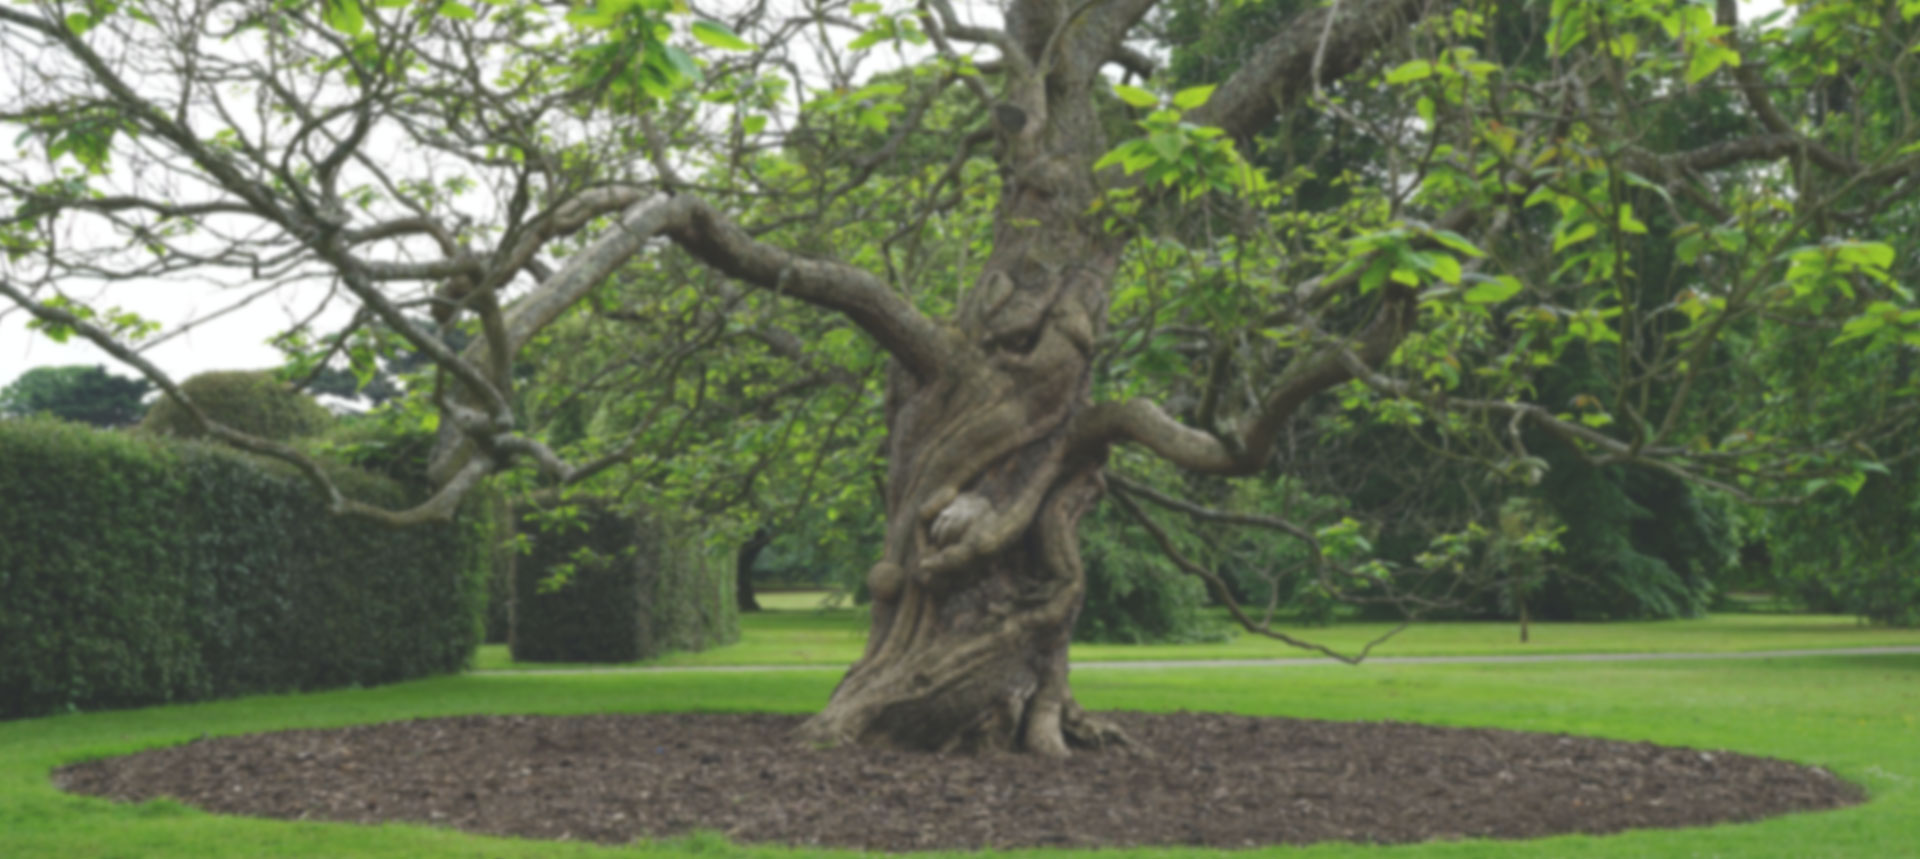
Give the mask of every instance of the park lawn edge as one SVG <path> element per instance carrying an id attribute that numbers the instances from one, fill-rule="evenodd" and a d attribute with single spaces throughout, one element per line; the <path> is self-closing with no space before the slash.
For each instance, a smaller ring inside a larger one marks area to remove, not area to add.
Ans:
<path id="1" fill-rule="evenodd" d="M 1202 852 L 1178 847 L 1091 851 L 1044 850 L 916 855 L 1125 856 L 1558 856 L 1671 855 L 1886 856 L 1920 845 L 1920 733 L 1913 721 L 1920 693 L 1884 694 L 1887 679 L 1919 687 L 1920 657 L 1809 657 L 1734 665 L 1679 662 L 1635 665 L 1387 666 L 1350 670 L 1243 668 L 1089 674 L 1076 680 L 1083 701 L 1098 709 L 1201 709 L 1313 718 L 1366 718 L 1574 733 L 1767 755 L 1822 766 L 1868 789 L 1869 803 L 1848 809 L 1790 816 L 1750 824 L 1513 842 L 1475 840 L 1378 848 L 1347 844 Z M 0 724 L 0 854 L 11 856 L 323 856 L 855 856 L 857 851 L 738 846 L 708 833 L 625 848 L 583 847 L 475 835 L 411 824 L 292 823 L 214 816 L 168 802 L 128 806 L 58 793 L 48 775 L 56 766 L 214 735 L 341 725 L 482 712 L 539 713 L 702 711 L 808 712 L 820 705 L 838 674 L 826 670 L 719 674 L 450 677 L 385 687 L 48 718 Z M 1778 730 L 1759 731 L 1754 713 L 1772 712 Z"/>
<path id="2" fill-rule="evenodd" d="M 1417 624 L 1372 652 L 1375 657 L 1680 653 L 1748 653 L 1778 650 L 1837 650 L 1881 646 L 1920 646 L 1920 630 L 1865 625 L 1850 616 L 1721 614 L 1698 619 L 1602 623 L 1550 622 L 1532 624 L 1532 642 L 1518 642 L 1516 625 L 1509 622 L 1452 621 Z M 847 666 L 858 657 L 865 642 L 866 620 L 864 609 L 837 608 L 821 610 L 778 610 L 742 615 L 744 638 L 740 644 L 706 651 L 669 653 L 657 659 L 620 663 L 514 662 L 502 644 L 482 646 L 472 666 L 483 671 L 529 671 L 632 667 Z M 1232 641 L 1177 644 L 1074 644 L 1071 652 L 1075 663 L 1179 660 L 1253 661 L 1318 655 L 1250 635 Z M 1392 624 L 1344 623 L 1328 627 L 1293 630 L 1308 639 L 1349 651 Z"/>

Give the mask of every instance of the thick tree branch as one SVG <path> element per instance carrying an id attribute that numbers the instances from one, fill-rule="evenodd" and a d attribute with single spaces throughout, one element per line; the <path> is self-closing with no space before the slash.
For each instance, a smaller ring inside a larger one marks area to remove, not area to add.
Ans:
<path id="1" fill-rule="evenodd" d="M 1087 455 L 1114 443 L 1129 442 L 1143 446 L 1168 461 L 1191 470 L 1224 475 L 1248 475 L 1264 468 L 1284 427 L 1309 398 L 1355 377 L 1347 355 L 1357 356 L 1363 367 L 1380 365 L 1389 358 L 1410 329 L 1416 311 L 1413 294 L 1402 287 L 1389 286 L 1373 320 L 1353 344 L 1333 343 L 1303 353 L 1292 361 L 1266 395 L 1238 437 L 1199 430 L 1181 424 L 1149 400 L 1098 403 L 1081 414 L 1071 429 L 1073 447 Z"/>
<path id="2" fill-rule="evenodd" d="M 1236 73 L 1221 84 L 1206 104 L 1188 115 L 1197 124 L 1219 126 L 1235 137 L 1246 137 L 1265 129 L 1281 111 L 1314 88 L 1316 57 L 1320 82 L 1336 80 L 1360 68 L 1375 51 L 1404 34 L 1418 20 L 1446 5 L 1442 0 L 1346 0 L 1333 8 L 1320 8 L 1291 20 L 1285 30 L 1259 46 Z"/>
<path id="3" fill-rule="evenodd" d="M 1741 50 L 1747 60 L 1731 67 L 1731 71 L 1746 101 L 1765 128 L 1774 135 L 1790 138 L 1796 143 L 1795 154 L 1800 154 L 1826 169 L 1844 175 L 1855 175 L 1861 168 L 1850 159 L 1799 133 L 1773 103 L 1759 65 L 1744 51 L 1739 39 L 1739 18 L 1736 0 L 1717 0 L 1716 6 L 1718 23 L 1733 30 L 1726 35 L 1735 50 Z"/>
<path id="4" fill-rule="evenodd" d="M 917 376 L 937 374 L 945 358 L 945 340 L 937 326 L 877 276 L 840 262 L 808 258 L 756 240 L 697 195 L 686 193 L 671 196 L 659 195 L 630 206 L 615 225 L 567 260 L 565 266 L 509 311 L 507 321 L 508 342 L 514 350 L 595 288 L 651 241 L 663 238 L 674 241 L 710 267 L 754 286 L 784 294 L 844 314 Z"/>

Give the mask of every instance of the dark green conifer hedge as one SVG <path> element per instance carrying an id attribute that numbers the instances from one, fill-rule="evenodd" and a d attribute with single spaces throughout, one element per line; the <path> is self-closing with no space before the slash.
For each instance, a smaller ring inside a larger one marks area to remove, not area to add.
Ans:
<path id="1" fill-rule="evenodd" d="M 147 705 L 275 691 L 384 683 L 461 669 L 478 642 L 489 541 L 486 516 L 465 516 L 456 524 L 393 529 L 328 513 L 317 493 L 285 466 L 205 444 L 92 429 L 47 418 L 0 422 L 0 717 Z M 332 477 L 357 498 L 399 506 L 411 500 L 408 490 L 381 478 L 342 467 Z"/>
<path id="2" fill-rule="evenodd" d="M 711 560 L 700 540 L 669 525 L 658 515 L 635 514 L 592 499 L 573 499 L 560 508 L 524 511 L 518 531 L 530 550 L 514 562 L 514 609 L 510 651 L 518 661 L 623 662 L 652 658 L 676 650 L 702 650 L 737 640 L 739 633 L 731 570 Z"/>

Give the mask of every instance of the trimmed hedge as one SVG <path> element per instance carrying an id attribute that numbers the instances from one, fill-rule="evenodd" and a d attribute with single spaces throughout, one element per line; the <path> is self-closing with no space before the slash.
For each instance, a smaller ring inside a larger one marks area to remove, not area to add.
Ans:
<path id="1" fill-rule="evenodd" d="M 520 533 L 529 550 L 514 565 L 514 599 L 510 648 L 514 659 L 521 661 L 624 662 L 650 658 L 675 650 L 701 650 L 738 640 L 738 615 L 732 592 L 732 570 L 708 557 L 700 541 L 675 532 L 654 515 L 631 515 L 590 499 L 570 502 L 573 515 L 533 512 L 520 518 Z"/>
<path id="2" fill-rule="evenodd" d="M 217 371 L 199 374 L 182 382 L 180 388 L 208 417 L 241 431 L 272 440 L 284 441 L 321 432 L 333 422 L 333 415 L 311 398 L 291 390 L 275 378 L 271 371 Z M 171 397 L 162 395 L 149 409 L 139 426 L 142 430 L 158 434 L 189 438 L 201 435 L 197 425 Z"/>
<path id="3" fill-rule="evenodd" d="M 328 513 L 317 494 L 288 468 L 206 444 L 95 430 L 51 419 L 0 422 L 0 718 L 176 702 L 256 693 L 390 682 L 463 668 L 478 643 L 489 539 L 486 516 L 464 516 L 459 524 L 393 529 Z M 342 467 L 332 477 L 357 498 L 397 505 L 411 501 L 408 491 L 389 481 Z"/>

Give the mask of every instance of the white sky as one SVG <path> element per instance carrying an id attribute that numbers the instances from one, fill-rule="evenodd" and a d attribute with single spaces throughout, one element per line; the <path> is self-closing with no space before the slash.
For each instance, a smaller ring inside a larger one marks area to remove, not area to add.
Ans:
<path id="1" fill-rule="evenodd" d="M 162 323 L 164 328 L 155 338 L 169 338 L 143 351 L 144 356 L 177 380 L 213 369 L 254 369 L 279 366 L 281 354 L 266 343 L 267 339 L 310 313 L 324 289 L 288 289 L 258 297 L 242 309 L 178 332 L 180 325 L 237 302 L 248 294 L 249 288 L 158 282 L 148 284 L 129 283 L 100 288 L 97 294 L 74 294 L 101 309 L 116 306 Z M 78 336 L 63 345 L 25 327 L 30 317 L 9 302 L 0 299 L 0 388 L 33 367 L 99 363 L 117 375 L 139 375 Z M 351 317 L 351 306 L 338 302 L 317 321 L 316 331 L 336 330 Z M 1750 20 L 1779 9 L 1781 0 L 1741 0 L 1743 17 Z M 959 3 L 966 18 L 971 6 L 985 4 Z"/>
<path id="2" fill-rule="evenodd" d="M 176 334 L 143 355 L 177 380 L 211 369 L 258 369 L 281 365 L 282 355 L 264 341 L 312 311 L 312 301 L 293 302 L 294 291 L 263 296 L 232 314 Z M 50 365 L 103 364 L 116 375 L 133 376 L 139 372 L 123 365 L 91 343 L 76 336 L 63 345 L 25 327 L 31 317 L 9 303 L 0 310 L 0 387 L 31 368 Z M 246 295 L 246 290 L 166 283 L 124 284 L 100 291 L 91 303 L 97 307 L 117 306 L 166 325 L 156 338 L 168 335 L 184 322 L 232 304 Z M 352 314 L 349 307 L 328 325 L 319 326 L 322 331 L 342 324 Z M 76 293 L 76 300 L 89 297 Z"/>

